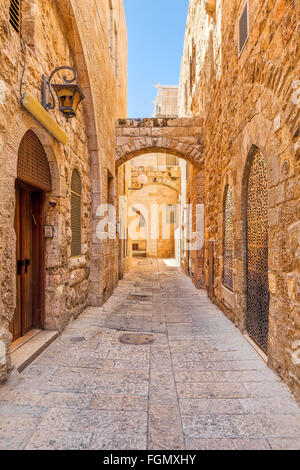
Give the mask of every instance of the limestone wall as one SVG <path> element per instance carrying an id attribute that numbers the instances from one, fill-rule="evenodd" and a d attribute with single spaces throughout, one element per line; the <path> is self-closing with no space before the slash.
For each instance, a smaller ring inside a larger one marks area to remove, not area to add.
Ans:
<path id="1" fill-rule="evenodd" d="M 269 365 L 282 376 L 296 393 L 300 393 L 299 348 L 299 233 L 299 172 L 300 168 L 299 151 L 299 78 L 300 74 L 299 55 L 299 17 L 300 5 L 298 0 L 292 2 L 284 0 L 257 0 L 249 2 L 249 37 L 241 56 L 238 52 L 238 20 L 245 2 L 241 0 L 217 0 L 215 12 L 207 14 L 205 0 L 190 0 L 180 87 L 180 116 L 192 116 L 204 113 L 205 167 L 206 240 L 216 240 L 215 271 L 215 300 L 238 326 L 244 331 L 247 305 L 246 269 L 245 214 L 246 207 L 245 190 L 250 150 L 255 146 L 262 151 L 267 166 L 268 180 L 270 321 L 268 357 Z M 234 293 L 230 293 L 222 286 L 223 258 L 223 195 L 227 183 L 233 190 L 234 255 Z M 208 283 L 208 267 L 206 262 L 206 278 Z M 192 67 L 187 66 L 192 57 Z"/>
<path id="2" fill-rule="evenodd" d="M 118 47 L 114 57 L 110 49 L 109 28 L 111 10 L 107 1 L 78 0 L 32 0 L 24 3 L 23 39 L 27 42 L 27 60 L 22 91 L 29 91 L 40 101 L 41 74 L 49 74 L 56 67 L 62 65 L 74 66 L 79 71 L 79 78 L 86 97 L 84 104 L 80 106 L 76 118 L 67 123 L 57 109 L 49 112 L 70 137 L 69 145 L 63 147 L 20 106 L 20 79 L 25 57 L 25 49 L 20 37 L 12 28 L 8 21 L 9 2 L 0 2 L 0 185 L 1 189 L 0 212 L 0 381 L 5 378 L 10 367 L 9 346 L 11 339 L 9 324 L 14 315 L 16 303 L 16 284 L 15 269 L 16 261 L 14 224 L 15 202 L 15 181 L 17 174 L 17 160 L 19 144 L 27 130 L 31 129 L 37 134 L 45 149 L 50 165 L 53 187 L 52 193 L 47 194 L 45 223 L 55 226 L 55 237 L 46 241 L 45 328 L 62 330 L 71 319 L 77 317 L 88 304 L 100 304 L 112 290 L 117 281 L 117 246 L 115 241 L 102 244 L 94 237 L 97 223 L 96 210 L 100 202 L 107 202 L 107 174 L 115 175 L 115 119 L 126 115 L 126 26 L 122 0 L 112 0 L 115 29 L 118 33 Z M 82 244 L 80 257 L 71 258 L 70 195 L 71 174 L 75 167 L 79 170 L 82 182 Z"/>
<path id="3" fill-rule="evenodd" d="M 117 282 L 118 276 L 118 248 L 116 240 L 100 241 L 95 236 L 96 228 L 101 219 L 97 216 L 97 209 L 100 203 L 104 204 L 108 203 L 108 181 L 111 175 L 114 179 L 112 183 L 113 189 L 113 197 L 117 197 L 117 186 L 115 164 L 115 123 L 117 118 L 125 118 L 127 114 L 127 32 L 123 0 L 103 0 L 95 2 L 91 0 L 57 0 L 61 12 L 66 20 L 67 28 L 72 37 L 71 46 L 75 56 L 78 67 L 82 72 L 83 87 L 87 89 L 88 99 L 86 103 L 87 129 L 91 162 L 92 182 L 92 211 L 91 280 L 89 300 L 91 304 L 96 306 L 101 304 L 108 298 Z M 82 48 L 77 48 L 79 39 Z"/>

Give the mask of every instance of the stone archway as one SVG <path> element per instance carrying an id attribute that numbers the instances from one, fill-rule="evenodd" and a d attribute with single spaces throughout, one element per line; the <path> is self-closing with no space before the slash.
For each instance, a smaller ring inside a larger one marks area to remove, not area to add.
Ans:
<path id="1" fill-rule="evenodd" d="M 200 168 L 204 163 L 203 124 L 203 119 L 199 116 L 198 118 L 164 119 L 166 118 L 140 119 L 118 119 L 116 126 L 117 141 L 116 152 L 116 165 L 119 166 L 129 160 L 143 154 L 160 152 L 172 154 L 178 157 L 188 161 L 196 167 Z"/>

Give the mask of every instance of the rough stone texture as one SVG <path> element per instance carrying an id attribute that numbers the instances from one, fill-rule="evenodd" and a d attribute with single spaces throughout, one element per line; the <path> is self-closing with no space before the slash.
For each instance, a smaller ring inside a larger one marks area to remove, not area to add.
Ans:
<path id="1" fill-rule="evenodd" d="M 217 241 L 214 261 L 215 281 L 214 298 L 223 311 L 244 331 L 247 305 L 246 272 L 245 212 L 246 208 L 245 186 L 250 152 L 254 145 L 260 149 L 266 162 L 268 179 L 270 322 L 268 355 L 269 365 L 285 380 L 298 396 L 300 392 L 299 341 L 299 170 L 299 52 L 299 15 L 300 7 L 299 0 L 291 2 L 280 0 L 249 2 L 249 38 L 241 55 L 238 54 L 238 22 L 245 2 L 238 0 L 217 0 L 215 11 L 207 13 L 205 0 L 190 0 L 179 94 L 179 117 L 204 115 L 205 201 L 206 210 L 205 257 L 206 282 L 208 285 L 208 239 Z M 234 292 L 230 293 L 222 286 L 224 217 L 223 210 L 224 190 L 229 183 L 233 193 L 234 255 Z"/>
<path id="2" fill-rule="evenodd" d="M 10 368 L 9 347 L 11 337 L 8 327 L 14 314 L 16 301 L 14 212 L 15 208 L 15 181 L 17 174 L 17 160 L 19 144 L 27 130 L 31 129 L 36 133 L 44 147 L 50 166 L 53 188 L 46 201 L 46 223 L 55 226 L 55 239 L 47 240 L 45 261 L 46 271 L 46 301 L 45 328 L 62 330 L 70 320 L 77 317 L 89 304 L 98 305 L 110 294 L 117 281 L 116 242 L 104 243 L 92 236 L 99 219 L 96 215 L 96 210 L 100 202 L 107 202 L 107 169 L 115 175 L 115 119 L 126 115 L 126 73 L 127 61 L 125 17 L 122 0 L 112 0 L 114 19 L 119 41 L 118 54 L 110 49 L 110 10 L 108 2 L 65 0 L 50 1 L 32 0 L 24 3 L 22 34 L 27 44 L 27 60 L 22 91 L 29 91 L 40 101 L 41 74 L 50 74 L 55 67 L 66 65 L 76 67 L 86 100 L 78 109 L 77 117 L 68 123 L 58 110 L 50 111 L 51 115 L 71 138 L 69 144 L 64 147 L 48 134 L 20 105 L 20 80 L 24 59 L 24 48 L 18 34 L 13 30 L 8 21 L 9 2 L 1 2 L 0 11 L 1 26 L 0 31 L 0 188 L 1 192 L 0 211 L 0 331 L 1 354 L 0 359 L 0 381 L 5 379 Z M 70 198 L 70 185 L 72 172 L 75 167 L 79 170 L 82 182 L 82 248 L 80 257 L 71 259 Z M 55 207 L 49 207 L 49 200 L 56 203 Z M 116 74 L 116 60 L 118 64 L 118 73 Z M 89 21 L 92 14 L 94 22 Z"/>
<path id="3" fill-rule="evenodd" d="M 155 153 L 160 152 L 172 154 L 189 161 L 200 168 L 203 163 L 203 120 L 200 116 L 193 118 L 173 119 L 161 118 L 135 119 L 118 119 L 116 126 L 117 145 L 116 150 L 116 162 L 117 166 L 133 158 L 146 153 Z"/>
<path id="4" fill-rule="evenodd" d="M 170 268 L 162 261 L 148 259 L 144 262 L 134 261 L 133 268 L 120 283 L 114 294 L 102 308 L 88 308 L 35 362 L 18 377 L 0 388 L 0 449 L 50 449 L 143 450 L 222 449 L 248 450 L 261 449 L 300 449 L 300 409 L 288 388 L 266 365 L 237 329 L 208 298 L 205 290 L 197 290 L 189 279 L 177 268 Z M 119 337 L 127 331 L 154 333 L 155 341 L 152 345 L 132 346 L 119 343 Z M 149 296 L 149 301 L 134 302 L 128 298 L 138 292 Z M 72 339 L 84 336 L 84 341 L 75 343 Z"/>

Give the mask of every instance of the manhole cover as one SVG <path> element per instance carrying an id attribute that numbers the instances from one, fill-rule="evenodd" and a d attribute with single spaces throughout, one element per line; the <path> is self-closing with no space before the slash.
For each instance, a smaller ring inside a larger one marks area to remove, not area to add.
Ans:
<path id="1" fill-rule="evenodd" d="M 128 297 L 129 300 L 136 300 L 145 301 L 150 300 L 150 296 L 146 295 L 138 294 L 130 294 Z"/>
<path id="2" fill-rule="evenodd" d="M 131 334 L 127 334 L 120 337 L 120 342 L 125 344 L 138 345 L 143 345 L 152 344 L 155 340 L 153 336 L 151 335 L 141 335 Z"/>
<path id="3" fill-rule="evenodd" d="M 82 342 L 86 341 L 86 338 L 84 337 L 72 337 L 71 340 L 71 342 L 76 343 Z"/>

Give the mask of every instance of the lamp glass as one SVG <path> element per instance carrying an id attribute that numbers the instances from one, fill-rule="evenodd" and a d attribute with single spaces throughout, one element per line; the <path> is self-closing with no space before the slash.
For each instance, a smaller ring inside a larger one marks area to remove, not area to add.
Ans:
<path id="1" fill-rule="evenodd" d="M 60 107 L 66 108 L 67 107 L 72 109 L 73 105 L 74 94 L 73 91 L 66 88 L 63 88 L 57 92 L 58 100 L 59 98 L 59 103 Z"/>
<path id="2" fill-rule="evenodd" d="M 85 98 L 79 86 L 77 85 L 71 85 L 69 84 L 65 85 L 53 84 L 52 87 L 56 93 L 59 104 L 59 109 L 67 118 L 76 116 L 76 111 L 80 102 Z"/>

